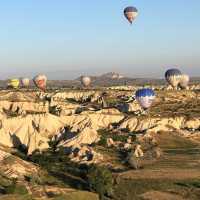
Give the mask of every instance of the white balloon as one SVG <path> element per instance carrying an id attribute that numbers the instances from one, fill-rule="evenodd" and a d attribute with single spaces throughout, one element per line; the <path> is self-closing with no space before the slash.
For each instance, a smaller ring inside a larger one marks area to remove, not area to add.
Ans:
<path id="1" fill-rule="evenodd" d="M 41 75 L 37 75 L 36 78 L 35 76 L 33 80 L 35 84 L 39 89 L 43 90 L 47 89 L 46 88 L 47 77 L 45 75 L 39 74 Z"/>
<path id="2" fill-rule="evenodd" d="M 155 96 L 150 96 L 152 97 L 145 96 L 147 97 L 141 97 L 137 98 L 137 100 L 139 103 L 141 107 L 146 109 L 150 108 L 155 98 Z"/>
<path id="3" fill-rule="evenodd" d="M 187 74 L 183 74 L 181 77 L 180 82 L 179 84 L 182 89 L 186 89 L 188 86 L 190 79 L 190 78 Z"/>
<path id="4" fill-rule="evenodd" d="M 83 76 L 81 79 L 81 83 L 82 83 L 84 87 L 88 87 L 91 83 L 91 78 L 87 76 Z"/>

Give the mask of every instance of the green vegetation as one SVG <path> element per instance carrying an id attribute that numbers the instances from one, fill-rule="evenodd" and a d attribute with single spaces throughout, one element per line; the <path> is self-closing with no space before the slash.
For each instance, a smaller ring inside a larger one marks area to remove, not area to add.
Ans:
<path id="1" fill-rule="evenodd" d="M 27 196 L 28 194 L 28 192 L 25 186 L 24 184 L 23 186 L 23 183 L 18 182 L 17 179 L 11 178 L 6 177 L 6 175 L 2 173 L 0 175 L 0 194 L 8 195 L 13 194 L 23 196 Z"/>
<path id="2" fill-rule="evenodd" d="M 28 192 L 25 186 L 16 182 L 18 181 L 15 179 L 13 179 L 10 185 L 6 186 L 5 189 L 5 193 L 8 194 L 15 194 L 24 195 L 28 193 Z"/>
<path id="3" fill-rule="evenodd" d="M 100 167 L 94 166 L 89 169 L 88 178 L 89 185 L 91 190 L 92 190 L 98 193 L 101 199 L 106 195 L 111 195 L 112 191 L 113 181 L 112 174 L 107 168 L 103 167 Z"/>
<path id="4" fill-rule="evenodd" d="M 106 147 L 107 143 L 108 142 L 106 142 L 108 138 L 110 138 L 114 141 L 118 141 L 121 142 L 126 143 L 129 136 L 130 136 L 134 139 L 135 139 L 135 135 L 132 133 L 124 133 L 126 132 L 120 133 L 113 133 L 112 131 L 105 129 L 100 129 L 102 130 L 98 130 L 98 132 L 101 136 L 100 140 L 98 144 L 99 145 Z"/>
<path id="5" fill-rule="evenodd" d="M 97 192 L 102 199 L 106 195 L 110 195 L 112 190 L 112 182 L 113 184 L 112 174 L 109 170 L 103 167 L 96 166 L 92 166 L 80 165 L 71 162 L 68 158 L 65 152 L 62 148 L 59 151 L 55 149 L 56 143 L 51 143 L 52 148 L 51 148 L 46 151 L 42 153 L 35 151 L 31 156 L 27 157 L 27 160 L 31 161 L 37 164 L 42 167 L 41 173 L 31 175 L 26 177 L 26 181 L 27 181 L 32 185 L 42 185 L 40 186 L 49 185 L 55 185 L 65 187 L 71 187 L 77 189 L 88 190 Z M 57 199 L 61 199 L 65 197 L 57 197 Z"/>
<path id="6" fill-rule="evenodd" d="M 38 184 L 53 184 L 62 182 L 62 186 L 69 186 L 77 189 L 81 189 L 94 191 L 98 193 L 102 197 L 105 195 L 109 194 L 112 188 L 112 176 L 111 172 L 107 169 L 102 167 L 92 166 L 78 165 L 74 163 L 70 162 L 66 155 L 61 148 L 59 152 L 49 151 L 42 154 L 35 152 L 30 158 L 31 161 L 36 163 L 40 165 L 44 169 L 48 171 L 48 173 L 55 177 L 44 181 L 44 177 L 42 180 L 41 175 L 39 181 L 37 177 L 30 177 L 30 181 L 35 182 Z"/>
<path id="7" fill-rule="evenodd" d="M 64 184 L 56 178 L 50 175 L 47 171 L 43 170 L 40 170 L 37 174 L 33 174 L 25 177 L 25 180 L 31 184 L 32 185 L 40 185 L 42 186 L 47 185 L 51 186 L 52 185 L 63 186 L 63 187 L 67 185 Z"/>

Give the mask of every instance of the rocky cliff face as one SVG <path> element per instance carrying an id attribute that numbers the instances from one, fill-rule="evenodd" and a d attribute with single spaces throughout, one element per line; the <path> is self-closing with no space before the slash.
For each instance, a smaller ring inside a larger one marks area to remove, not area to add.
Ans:
<path id="1" fill-rule="evenodd" d="M 81 144 L 81 140 L 86 141 L 93 137 L 92 141 L 98 138 L 96 131 L 107 128 L 113 124 L 118 124 L 118 129 L 120 130 L 126 129 L 131 132 L 136 132 L 140 133 L 145 132 L 153 132 L 178 130 L 184 132 L 185 130 L 185 135 L 197 133 L 200 128 L 200 116 L 198 116 L 198 110 L 194 110 L 192 103 L 198 105 L 199 94 L 197 93 L 188 91 L 175 93 L 169 91 L 166 96 L 165 93 L 159 93 L 155 104 L 149 114 L 150 115 L 138 116 L 138 112 L 141 112 L 141 108 L 136 102 L 128 103 L 123 103 L 115 108 L 110 108 L 98 110 L 84 110 L 80 113 L 76 115 L 76 110 L 82 107 L 81 103 L 71 103 L 67 102 L 68 98 L 73 99 L 78 102 L 85 102 L 85 98 L 92 102 L 91 98 L 97 94 L 96 92 L 76 92 L 67 92 L 59 93 L 48 96 L 51 100 L 51 102 L 47 101 L 33 102 L 29 100 L 30 94 L 17 93 L 19 101 L 14 102 L 7 100 L 0 101 L 1 119 L 1 126 L 0 133 L 1 139 L 0 143 L 9 147 L 16 147 L 23 144 L 28 150 L 29 155 L 36 149 L 43 150 L 47 148 L 49 140 L 54 136 L 61 134 L 61 130 L 65 127 L 69 127 L 70 131 L 74 132 L 77 139 L 78 144 Z M 53 106 L 60 106 L 62 111 L 66 114 L 56 115 L 49 113 L 49 108 Z M 13 94 L 8 93 L 1 96 L 8 99 L 11 98 Z M 194 117 L 188 116 L 187 109 L 190 112 L 194 112 Z M 126 116 L 128 112 L 133 113 L 127 118 Z M 63 141 L 63 144 L 71 143 L 69 141 Z M 181 102 L 188 107 L 181 107 Z M 31 94 L 36 98 L 37 94 Z M 83 131 L 85 134 L 85 139 L 83 136 Z M 180 113 L 176 116 L 176 112 Z M 179 112 L 181 108 L 183 111 Z M 171 115 L 169 112 L 171 109 Z M 87 130 L 89 134 L 87 135 Z"/>

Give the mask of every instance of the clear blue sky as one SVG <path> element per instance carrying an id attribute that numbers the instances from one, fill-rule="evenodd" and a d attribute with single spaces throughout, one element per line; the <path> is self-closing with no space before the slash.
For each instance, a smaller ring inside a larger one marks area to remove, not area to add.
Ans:
<path id="1" fill-rule="evenodd" d="M 50 78 L 73 78 L 82 74 L 94 74 L 115 71 L 134 77 L 162 77 L 164 70 L 170 66 L 178 67 L 191 75 L 200 75 L 200 0 L 194 0 L 126 0 L 29 0 L 6 0 L 0 2 L 0 78 L 6 78 L 10 76 L 33 75 L 40 72 L 44 72 L 49 74 Z M 123 8 L 129 5 L 137 6 L 139 14 L 134 24 L 131 27 L 123 16 Z"/>

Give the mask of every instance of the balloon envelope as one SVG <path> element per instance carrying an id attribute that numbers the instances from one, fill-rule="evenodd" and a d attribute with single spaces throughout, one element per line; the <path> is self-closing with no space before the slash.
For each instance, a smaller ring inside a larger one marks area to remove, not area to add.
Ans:
<path id="1" fill-rule="evenodd" d="M 140 105 L 143 109 L 147 109 L 150 108 L 155 98 L 155 94 L 153 90 L 149 88 L 145 88 L 137 90 L 135 95 L 136 97 L 136 99 Z"/>
<path id="2" fill-rule="evenodd" d="M 131 7 L 126 7 L 124 10 L 124 15 L 128 21 L 132 24 L 136 17 L 137 17 L 138 13 L 138 12 L 137 8 L 130 6 Z"/>
<path id="3" fill-rule="evenodd" d="M 36 87 L 37 87 L 42 90 L 44 91 L 46 88 L 47 77 L 44 75 L 40 74 L 40 75 L 35 76 L 33 80 L 34 84 L 35 82 Z"/>
<path id="4" fill-rule="evenodd" d="M 188 86 L 190 79 L 190 78 L 187 74 L 183 74 L 181 77 L 180 82 L 179 84 L 182 89 L 186 89 Z"/>
<path id="5" fill-rule="evenodd" d="M 87 76 L 83 76 L 81 79 L 81 82 L 84 87 L 88 87 L 91 83 L 91 78 Z"/>
<path id="6" fill-rule="evenodd" d="M 173 68 L 175 69 L 170 69 L 166 71 L 165 76 L 166 79 L 169 84 L 174 88 L 176 88 L 178 85 L 180 81 L 182 74 L 180 70 L 178 69 L 177 69 Z"/>
<path id="7" fill-rule="evenodd" d="M 22 78 L 21 81 L 22 86 L 24 87 L 28 87 L 30 83 L 30 82 L 29 78 Z"/>
<path id="8" fill-rule="evenodd" d="M 9 81 L 8 85 L 15 89 L 19 88 L 20 83 L 19 79 L 10 79 L 10 83 Z"/>

